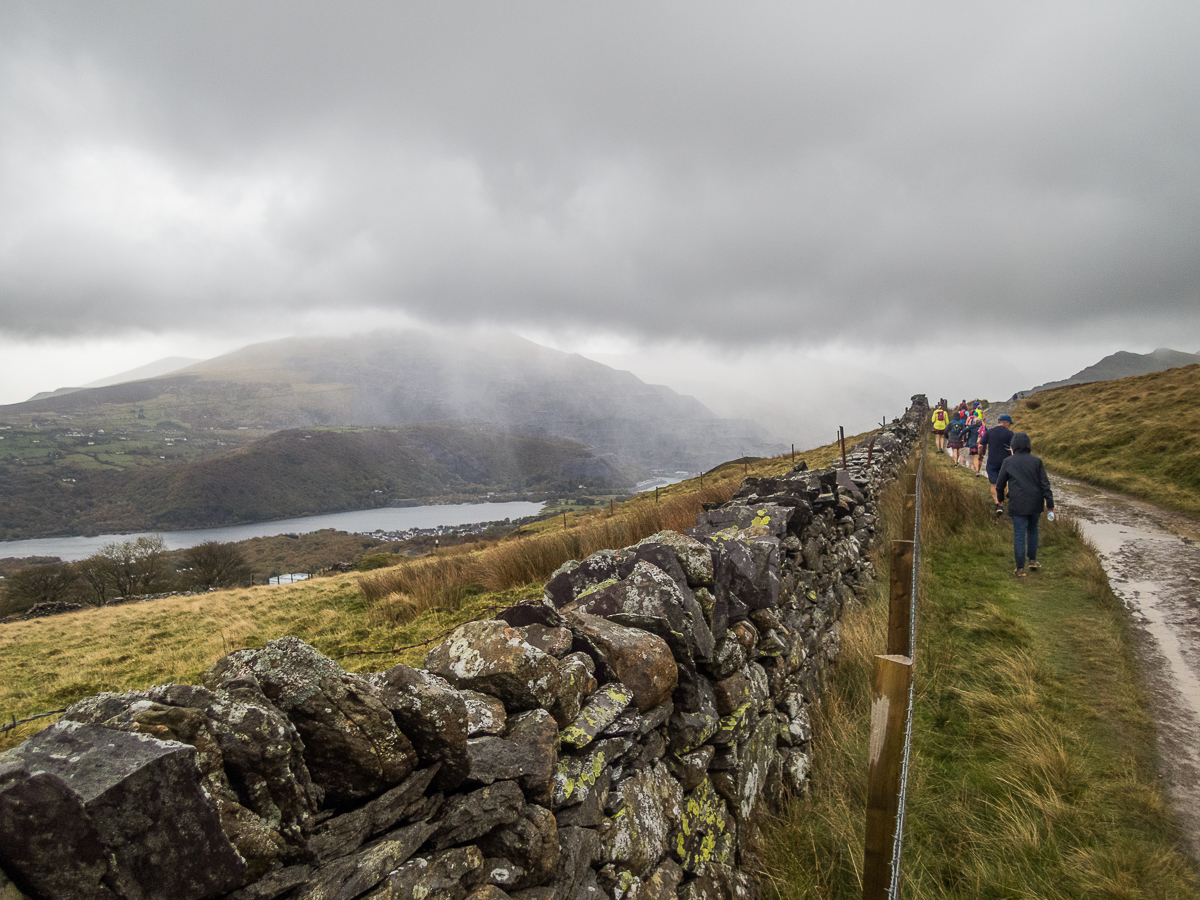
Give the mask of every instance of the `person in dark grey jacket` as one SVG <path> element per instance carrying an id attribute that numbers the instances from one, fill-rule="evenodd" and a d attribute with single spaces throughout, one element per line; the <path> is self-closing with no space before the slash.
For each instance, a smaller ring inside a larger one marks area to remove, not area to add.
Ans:
<path id="1" fill-rule="evenodd" d="M 1003 502 L 1007 490 L 1008 498 L 1008 512 L 1013 521 L 1014 549 L 1017 577 L 1024 577 L 1027 557 L 1029 569 L 1035 570 L 1041 567 L 1037 560 L 1039 520 L 1043 509 L 1054 510 L 1054 501 L 1047 473 L 1041 459 L 1031 454 L 1031 440 L 1025 432 L 1013 434 L 1011 443 L 1013 454 L 1002 461 L 995 485 L 998 502 Z"/>

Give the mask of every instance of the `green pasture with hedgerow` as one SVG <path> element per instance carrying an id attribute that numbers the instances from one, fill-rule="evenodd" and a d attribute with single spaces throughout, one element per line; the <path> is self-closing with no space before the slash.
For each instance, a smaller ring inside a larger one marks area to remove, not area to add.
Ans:
<path id="1" fill-rule="evenodd" d="M 1041 391 L 1019 402 L 1013 413 L 1016 430 L 1030 433 L 1035 454 L 1041 456 L 1052 472 L 1124 493 L 1200 519 L 1200 364 L 1145 375 Z"/>
<path id="2" fill-rule="evenodd" d="M 1200 898 L 1195 867 L 1182 851 L 1165 797 L 1157 782 L 1154 732 L 1121 604 L 1111 591 L 1099 560 L 1071 520 L 1042 523 L 1042 570 L 1014 578 L 1010 523 L 993 517 L 986 483 L 931 451 L 925 468 L 913 745 L 900 893 L 903 898 L 1114 898 Z M 793 799 L 785 815 L 764 829 L 763 874 L 775 898 L 861 898 L 872 660 L 884 651 L 887 615 L 887 559 L 879 559 L 882 577 L 873 600 L 843 618 L 842 647 L 816 718 L 811 796 Z M 893 539 L 902 499 L 895 485 L 881 504 Z"/>

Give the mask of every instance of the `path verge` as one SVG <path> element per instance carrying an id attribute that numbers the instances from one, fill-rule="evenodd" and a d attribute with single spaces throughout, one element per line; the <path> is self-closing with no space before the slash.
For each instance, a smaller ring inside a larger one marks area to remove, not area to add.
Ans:
<path id="1" fill-rule="evenodd" d="M 1122 606 L 1112 593 L 1099 561 L 1070 520 L 1043 524 L 1043 569 L 1020 581 L 1013 576 L 1011 528 L 992 519 L 986 483 L 931 452 L 925 474 L 922 587 L 916 675 L 917 700 L 902 887 L 904 897 L 1200 897 L 1194 867 L 1183 851 L 1156 773 L 1154 734 Z M 817 721 L 812 798 L 795 800 L 787 815 L 766 832 L 763 861 L 778 896 L 860 897 L 868 724 L 867 689 L 872 656 L 882 651 L 886 604 L 881 597 L 844 622 L 843 652 Z"/>

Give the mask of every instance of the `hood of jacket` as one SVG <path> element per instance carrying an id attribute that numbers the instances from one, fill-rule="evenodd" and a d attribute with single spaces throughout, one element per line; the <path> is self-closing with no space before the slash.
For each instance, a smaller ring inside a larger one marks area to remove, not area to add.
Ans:
<path id="1" fill-rule="evenodd" d="M 1031 452 L 1031 441 L 1027 433 L 1019 432 L 1012 437 L 1011 446 L 1014 453 L 1027 453 Z"/>

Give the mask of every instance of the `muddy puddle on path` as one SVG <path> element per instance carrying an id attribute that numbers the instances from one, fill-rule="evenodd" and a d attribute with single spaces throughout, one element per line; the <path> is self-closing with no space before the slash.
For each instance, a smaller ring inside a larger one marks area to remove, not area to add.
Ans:
<path id="1" fill-rule="evenodd" d="M 1138 651 L 1157 726 L 1161 773 L 1174 805 L 1191 857 L 1200 861 L 1200 523 L 1157 507 L 1066 479 L 1052 478 L 1057 505 L 1079 520 L 1087 537 L 1098 547 L 1112 587 L 1130 612 Z"/>

